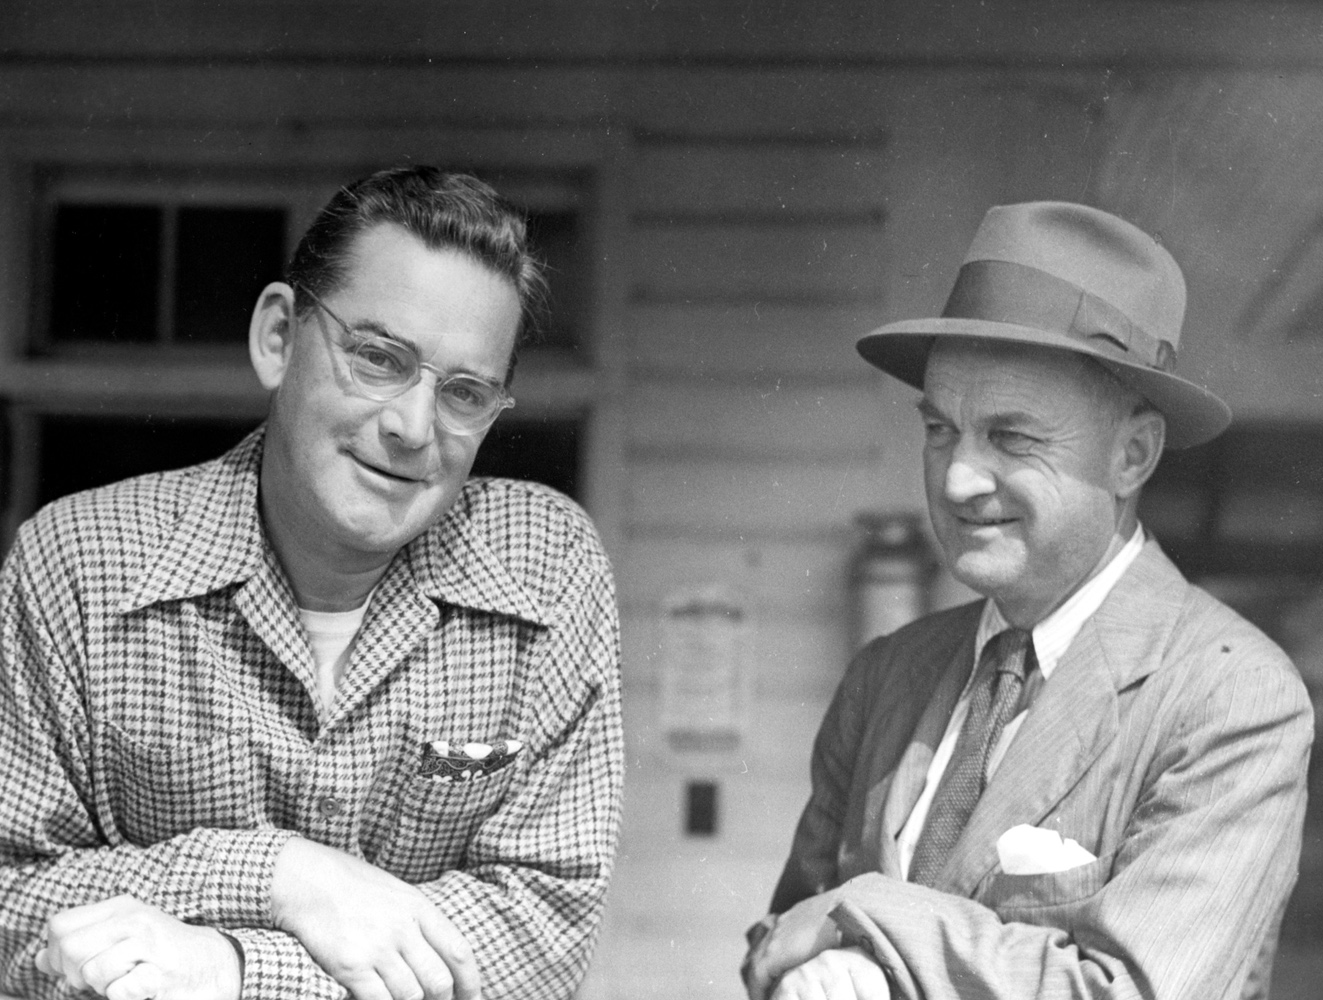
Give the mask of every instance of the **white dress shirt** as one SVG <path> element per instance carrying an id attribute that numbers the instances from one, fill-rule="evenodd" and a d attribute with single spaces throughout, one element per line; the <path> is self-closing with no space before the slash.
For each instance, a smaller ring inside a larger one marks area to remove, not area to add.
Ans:
<path id="1" fill-rule="evenodd" d="M 1084 624 L 1097 610 L 1142 549 L 1144 538 L 1142 526 L 1137 526 L 1135 532 L 1110 562 L 1046 618 L 1033 627 L 1031 636 L 1039 670 L 1027 678 L 1018 712 L 1005 726 L 989 756 L 987 777 L 993 774 L 1022 723 L 1037 693 L 1050 678 L 1061 658 Z M 1010 626 L 993 601 L 986 599 L 978 628 L 970 673 L 928 770 L 923 791 L 897 837 L 897 846 L 902 873 L 907 877 L 916 846 L 938 786 L 951 758 L 970 706 L 974 673 L 983 648 L 990 639 Z"/>

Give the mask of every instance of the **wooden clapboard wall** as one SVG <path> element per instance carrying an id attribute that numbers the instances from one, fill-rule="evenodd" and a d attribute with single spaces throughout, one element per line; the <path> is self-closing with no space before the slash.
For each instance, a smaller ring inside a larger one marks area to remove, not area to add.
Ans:
<path id="1" fill-rule="evenodd" d="M 98 366 L 32 362 L 21 349 L 32 313 L 32 170 L 46 166 L 260 170 L 333 184 L 368 168 L 410 157 L 499 170 L 560 172 L 584 180 L 590 201 L 591 297 L 586 358 L 520 361 L 520 411 L 585 414 L 585 500 L 607 539 L 617 570 L 624 632 L 628 760 L 625 831 L 601 946 L 583 995 L 594 998 L 735 997 L 743 928 L 762 914 L 807 790 L 807 758 L 814 729 L 850 651 L 847 577 L 856 511 L 922 509 L 914 395 L 873 372 L 854 355 L 853 340 L 882 321 L 938 310 L 970 235 L 988 204 L 1056 196 L 1150 210 L 1122 189 L 1149 191 L 1153 212 L 1173 212 L 1148 179 L 1207 186 L 1200 199 L 1229 201 L 1191 158 L 1168 178 L 1141 123 L 1177 79 L 1238 72 L 1313 78 L 1322 64 L 1320 15 L 1307 5 L 1278 5 L 1267 20 L 1255 4 L 1076 2 L 932 5 L 863 2 L 749 5 L 588 2 L 222 2 L 167 8 L 146 0 L 99 2 L 8 3 L 0 12 L 0 395 L 11 406 L 80 398 L 90 408 L 214 396 L 214 406 L 261 410 L 243 360 L 122 373 L 117 387 Z M 747 610 L 755 712 L 738 751 L 705 759 L 667 748 L 656 715 L 663 605 L 676 590 L 709 581 L 728 586 Z M 686 786 L 694 780 L 718 785 L 716 835 L 691 837 L 682 830 Z M 1205 110 L 1221 83 L 1192 88 Z M 1301 388 L 1292 412 L 1318 413 Z"/>
<path id="2" fill-rule="evenodd" d="M 736 118 L 717 134 L 679 122 L 635 138 L 631 237 L 637 246 L 628 313 L 628 495 L 620 571 L 629 676 L 631 734 L 629 815 L 606 941 L 593 983 L 611 996 L 730 996 L 743 943 L 734 931 L 761 915 L 807 791 L 805 759 L 825 703 L 851 652 L 848 577 L 856 512 L 922 509 L 916 394 L 880 376 L 859 360 L 853 342 L 884 319 L 937 310 L 969 235 L 988 202 L 1020 197 L 1019 188 L 1057 196 L 1086 175 L 1079 141 L 1088 78 L 1004 81 L 994 75 L 893 72 L 799 77 L 799 109 Z M 733 585 L 748 603 L 756 713 L 742 748 L 726 760 L 707 761 L 669 752 L 654 720 L 661 603 L 672 589 L 708 579 Z M 678 815 L 687 781 L 716 779 L 724 824 L 715 839 L 687 838 Z M 1032 129 L 1054 134 L 1043 164 L 1016 154 Z M 744 108 L 760 107 L 757 82 L 745 76 Z M 700 91 L 724 106 L 729 86 L 714 83 Z M 704 106 L 696 122 L 722 117 L 722 106 Z"/>

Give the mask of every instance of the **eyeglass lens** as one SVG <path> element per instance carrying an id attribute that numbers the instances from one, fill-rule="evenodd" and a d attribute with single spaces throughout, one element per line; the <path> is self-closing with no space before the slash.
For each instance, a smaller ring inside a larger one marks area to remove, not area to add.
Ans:
<path id="1" fill-rule="evenodd" d="M 401 395 L 416 383 L 424 366 L 410 348 L 389 339 L 354 330 L 309 290 L 308 295 L 341 329 L 352 345 L 349 357 L 351 378 L 358 389 L 370 398 L 386 401 Z M 473 376 L 463 375 L 442 376 L 438 373 L 440 379 L 436 396 L 437 415 L 451 430 L 463 433 L 477 433 L 490 425 L 504 408 L 515 405 L 501 388 Z"/>

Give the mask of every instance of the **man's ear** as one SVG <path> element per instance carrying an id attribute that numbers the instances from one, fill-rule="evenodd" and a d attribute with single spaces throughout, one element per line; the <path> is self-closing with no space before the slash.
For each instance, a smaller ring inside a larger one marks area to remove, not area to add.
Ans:
<path id="1" fill-rule="evenodd" d="M 290 361 L 293 347 L 294 305 L 294 289 L 284 282 L 275 282 L 266 286 L 260 294 L 250 320 L 249 343 L 250 359 L 260 382 L 266 390 L 273 391 L 281 384 Z"/>
<path id="2" fill-rule="evenodd" d="M 1165 418 L 1155 410 L 1145 410 L 1122 420 L 1118 438 L 1116 494 L 1118 498 L 1124 500 L 1135 496 L 1151 476 L 1157 466 L 1162 454 L 1165 441 Z"/>

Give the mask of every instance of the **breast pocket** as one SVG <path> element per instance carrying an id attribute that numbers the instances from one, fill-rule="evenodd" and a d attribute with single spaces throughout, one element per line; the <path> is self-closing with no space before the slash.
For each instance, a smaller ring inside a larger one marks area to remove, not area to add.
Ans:
<path id="1" fill-rule="evenodd" d="M 996 874 L 990 877 L 985 890 L 979 894 L 978 900 L 993 909 L 1005 919 L 1017 919 L 1032 923 L 1036 912 L 1082 903 L 1102 889 L 1110 878 L 1113 855 L 1108 854 L 1096 860 L 1061 872 L 1025 875 Z"/>
<path id="2" fill-rule="evenodd" d="M 247 828 L 256 824 L 257 800 L 254 761 L 249 736 L 245 733 L 225 732 L 199 742 L 165 746 L 145 744 L 112 724 L 106 729 L 108 799 L 117 829 L 131 844 L 146 846 L 198 828 Z"/>
<path id="3" fill-rule="evenodd" d="M 446 871 L 463 866 L 469 842 L 481 824 L 496 811 L 504 800 L 516 768 L 508 767 L 468 782 L 444 782 L 431 778 L 409 775 L 400 782 L 399 807 L 395 829 L 374 863 L 405 881 L 415 883 L 434 880 Z"/>

